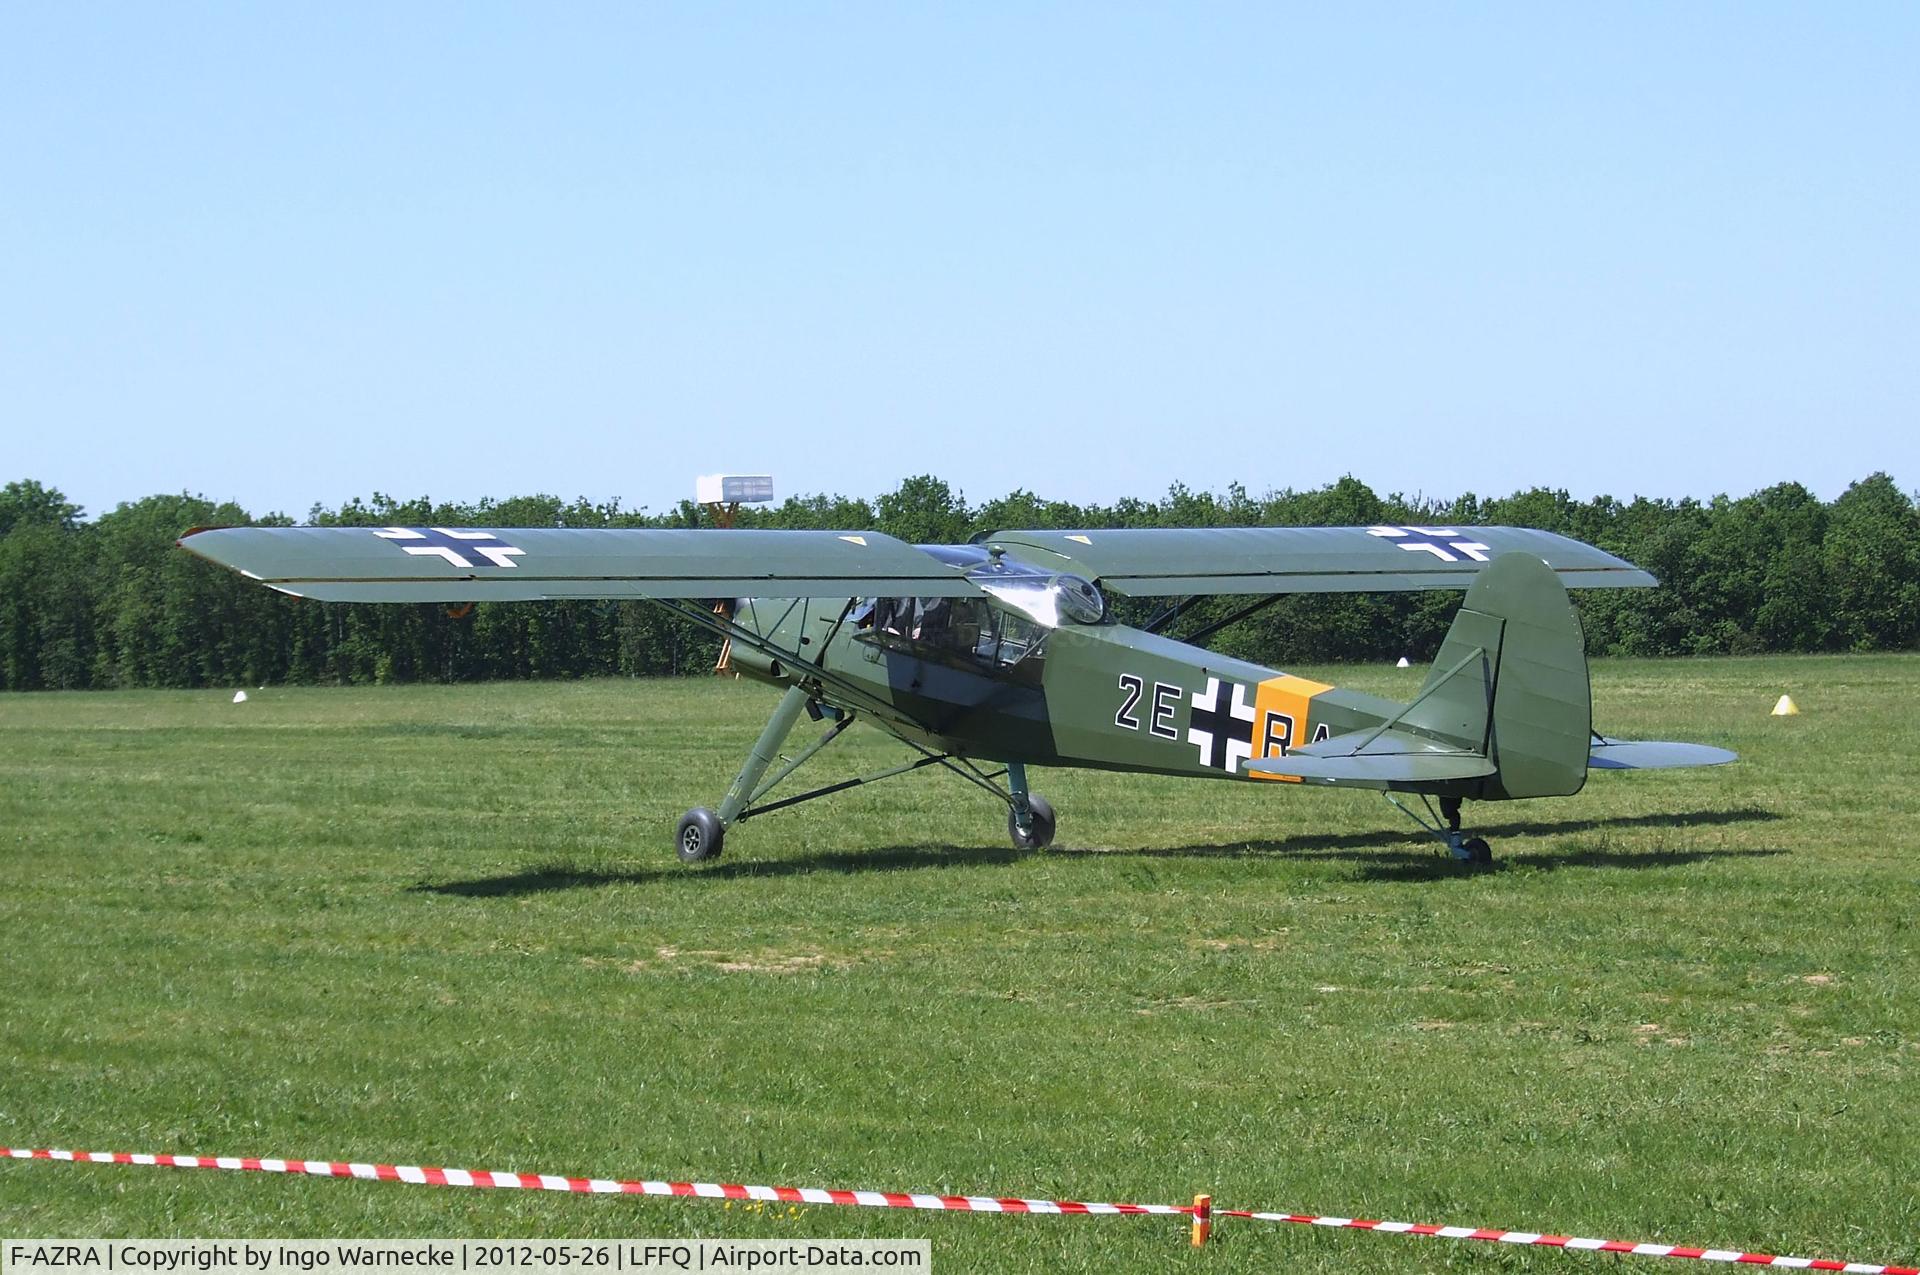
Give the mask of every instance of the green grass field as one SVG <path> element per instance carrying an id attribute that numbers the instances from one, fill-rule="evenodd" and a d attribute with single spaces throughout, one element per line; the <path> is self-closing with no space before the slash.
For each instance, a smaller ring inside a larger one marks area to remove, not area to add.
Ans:
<path id="1" fill-rule="evenodd" d="M 685 806 L 716 803 L 775 696 L 751 685 L 706 681 L 285 690 L 39 695 L 0 697 L 0 1145 L 376 1160 L 595 1175 L 1175 1202 L 1207 1189 L 1219 1205 L 1475 1224 L 1884 1261 L 1920 1258 L 1920 934 L 1916 934 L 1920 657 L 1597 663 L 1596 723 L 1612 734 L 1720 743 L 1744 754 L 1734 768 L 1595 777 L 1574 799 L 1469 807 L 1501 860 L 1492 872 L 1461 870 L 1374 795 L 1048 771 L 1034 780 L 1060 811 L 1060 847 L 1024 855 L 1007 847 L 1001 810 L 944 773 L 909 776 L 740 826 L 717 865 L 679 866 L 669 833 Z M 1172 1219 L 975 1217 L 483 1192 L 205 1172 L 0 1162 L 0 1235 L 929 1236 L 938 1269 L 1427 1270 L 1448 1267 L 1575 1271 L 1662 1262 L 1224 1221 L 1199 1253 Z M 890 763 L 899 746 L 861 729 L 819 760 L 823 779 Z M 1420 671 L 1300 670 L 1405 698 Z M 1766 715 L 1783 690 L 1806 710 L 1794 720 Z"/>

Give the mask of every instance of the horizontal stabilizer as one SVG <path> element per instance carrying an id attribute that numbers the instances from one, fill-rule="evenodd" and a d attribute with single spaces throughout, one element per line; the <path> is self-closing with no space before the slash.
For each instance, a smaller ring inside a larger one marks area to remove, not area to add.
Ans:
<path id="1" fill-rule="evenodd" d="M 1662 769 L 1707 766 L 1729 763 L 1737 759 L 1737 754 L 1729 750 L 1691 743 L 1664 741 L 1625 741 L 1603 738 L 1591 747 L 1589 761 L 1590 767 L 1596 769 Z"/>
<path id="2" fill-rule="evenodd" d="M 1497 768 L 1487 756 L 1449 746 L 1431 739 L 1390 729 L 1369 740 L 1367 731 L 1334 737 L 1306 747 L 1291 750 L 1285 755 L 1247 761 L 1244 769 L 1253 773 L 1291 777 L 1311 782 L 1378 788 L 1399 784 L 1474 779 L 1494 774 Z"/>

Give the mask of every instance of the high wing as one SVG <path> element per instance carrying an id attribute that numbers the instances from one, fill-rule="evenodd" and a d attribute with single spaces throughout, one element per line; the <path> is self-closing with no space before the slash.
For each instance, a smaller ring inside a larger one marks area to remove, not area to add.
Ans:
<path id="1" fill-rule="evenodd" d="M 876 595 L 970 597 L 985 595 L 955 567 L 907 543 L 877 532 L 573 528 L 505 529 L 406 527 L 242 527 L 191 531 L 179 541 L 182 547 L 288 594 L 328 601 L 381 602 L 449 602 L 600 598 L 851 597 Z"/>
<path id="2" fill-rule="evenodd" d="M 966 566 L 878 532 L 566 528 L 508 529 L 409 527 L 243 527 L 193 531 L 180 540 L 182 547 L 289 594 L 329 601 L 407 602 L 621 598 L 980 596 L 983 590 L 964 577 Z M 1651 586 L 1653 577 L 1613 555 L 1551 532 L 1497 527 L 1374 526 L 1338 528 L 1231 528 L 1000 532 L 984 539 L 1031 565 L 1087 576 L 1116 591 L 1134 595 L 1396 591 L 1466 587 L 1485 562 L 1503 552 L 1519 550 L 1544 560 L 1570 588 Z"/>
<path id="3" fill-rule="evenodd" d="M 1064 531 L 1009 530 L 982 538 L 1036 565 L 1049 565 L 1094 579 L 1104 587 L 1134 596 L 1399 591 L 1466 588 L 1485 563 L 1505 552 L 1522 551 L 1545 561 L 1568 587 L 1649 587 L 1658 581 L 1629 562 L 1578 541 L 1550 532 L 1512 527 L 1379 525 L 1323 528 L 1254 527 Z"/>

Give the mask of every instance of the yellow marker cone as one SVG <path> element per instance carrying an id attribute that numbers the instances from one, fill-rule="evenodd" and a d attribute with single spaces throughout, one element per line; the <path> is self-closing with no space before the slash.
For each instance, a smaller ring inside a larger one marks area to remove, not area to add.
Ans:
<path id="1" fill-rule="evenodd" d="M 1790 696 L 1783 694 L 1779 699 L 1771 712 L 1771 716 L 1788 716 L 1799 715 L 1800 711 Z"/>

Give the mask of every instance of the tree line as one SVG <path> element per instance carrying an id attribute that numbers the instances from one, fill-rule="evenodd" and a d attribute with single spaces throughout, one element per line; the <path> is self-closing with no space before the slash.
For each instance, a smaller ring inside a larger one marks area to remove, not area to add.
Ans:
<path id="1" fill-rule="evenodd" d="M 1378 494 L 1351 476 L 1321 489 L 1253 495 L 1237 484 L 1221 495 L 1174 486 L 1163 498 L 1080 506 L 1020 491 L 976 505 L 936 476 L 915 476 L 873 501 L 815 494 L 740 511 L 741 527 L 878 530 L 914 543 L 957 543 L 990 529 L 1487 523 L 1549 529 L 1604 548 L 1654 573 L 1659 588 L 1577 593 L 1591 652 L 1640 655 L 1893 650 L 1920 647 L 1920 508 L 1885 473 L 1872 474 L 1825 503 L 1795 482 L 1736 498 L 1583 500 L 1543 487 L 1492 500 L 1469 494 L 1447 501 Z M 30 480 L 0 488 L 0 688 L 12 690 L 480 680 L 686 674 L 711 668 L 719 641 L 706 631 L 645 602 L 584 601 L 480 605 L 461 616 L 440 605 L 334 605 L 289 598 L 175 548 L 191 526 L 293 525 L 294 519 L 182 494 L 145 497 L 90 520 L 58 491 Z M 1292 595 L 1210 639 L 1216 649 L 1266 665 L 1432 657 L 1458 603 L 1458 593 Z M 520 527 L 695 527 L 706 517 L 692 501 L 660 514 L 544 495 L 456 505 L 378 495 L 308 512 L 307 524 Z M 1192 632 L 1244 604 L 1244 599 L 1203 599 L 1169 631 Z M 1164 605 L 1157 599 L 1115 599 L 1122 620 L 1138 623 Z"/>

